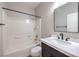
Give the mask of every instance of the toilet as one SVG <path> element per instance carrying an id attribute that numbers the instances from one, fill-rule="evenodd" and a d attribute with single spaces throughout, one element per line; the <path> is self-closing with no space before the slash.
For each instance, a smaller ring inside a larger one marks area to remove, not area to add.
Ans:
<path id="1" fill-rule="evenodd" d="M 34 57 L 40 57 L 41 55 L 41 46 L 37 46 L 31 49 L 31 56 Z"/>

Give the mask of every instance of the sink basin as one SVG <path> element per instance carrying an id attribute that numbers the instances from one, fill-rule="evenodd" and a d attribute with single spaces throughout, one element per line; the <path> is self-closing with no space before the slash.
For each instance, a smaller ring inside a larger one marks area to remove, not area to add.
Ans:
<path id="1" fill-rule="evenodd" d="M 56 42 L 65 46 L 65 45 L 68 46 L 66 45 L 71 45 L 71 42 L 62 40 L 56 39 Z"/>
<path id="2" fill-rule="evenodd" d="M 52 42 L 53 43 L 58 44 L 64 46 L 72 46 L 74 44 L 72 42 L 68 41 L 61 40 L 57 39 L 51 40 Z"/>

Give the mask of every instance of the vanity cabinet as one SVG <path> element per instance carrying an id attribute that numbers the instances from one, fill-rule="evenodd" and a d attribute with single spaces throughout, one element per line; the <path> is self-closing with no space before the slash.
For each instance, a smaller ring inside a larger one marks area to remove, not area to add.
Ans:
<path id="1" fill-rule="evenodd" d="M 49 46 L 43 43 L 41 43 L 42 49 L 42 57 L 68 57 L 68 56 L 56 50 L 57 49 L 52 48 Z"/>

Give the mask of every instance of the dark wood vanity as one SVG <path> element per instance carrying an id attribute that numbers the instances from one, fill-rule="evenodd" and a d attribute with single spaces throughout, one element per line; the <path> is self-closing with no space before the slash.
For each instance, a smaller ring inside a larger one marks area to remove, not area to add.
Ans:
<path id="1" fill-rule="evenodd" d="M 51 47 L 43 43 L 41 43 L 42 49 L 42 57 L 68 57 L 68 56 L 62 53 Z"/>

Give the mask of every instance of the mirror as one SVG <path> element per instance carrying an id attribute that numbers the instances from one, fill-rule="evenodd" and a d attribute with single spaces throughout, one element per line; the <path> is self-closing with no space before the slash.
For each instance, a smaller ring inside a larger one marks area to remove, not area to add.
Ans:
<path id="1" fill-rule="evenodd" d="M 55 27 L 54 25 L 54 31 L 57 32 L 79 32 L 79 26 L 78 13 L 78 2 L 68 2 L 70 3 L 66 3 L 66 4 L 55 9 L 54 16 L 54 23 Z"/>

